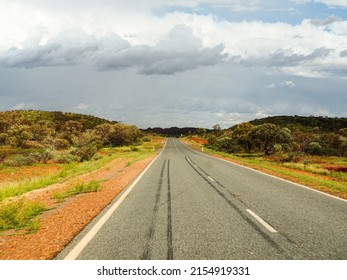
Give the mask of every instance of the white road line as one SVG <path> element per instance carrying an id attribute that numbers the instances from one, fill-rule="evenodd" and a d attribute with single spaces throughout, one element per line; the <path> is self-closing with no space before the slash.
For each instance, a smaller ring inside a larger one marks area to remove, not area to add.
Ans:
<path id="1" fill-rule="evenodd" d="M 128 188 L 122 195 L 115 203 L 100 219 L 90 230 L 82 239 L 69 253 L 64 259 L 65 260 L 75 260 L 83 250 L 94 237 L 105 223 L 111 216 L 125 199 L 132 190 L 147 171 L 155 161 L 162 153 L 165 149 L 167 142 L 166 142 L 164 147 L 160 154 L 154 159 L 152 161 L 145 169 Z"/>
<path id="2" fill-rule="evenodd" d="M 208 177 L 212 182 L 216 182 L 215 181 L 212 177 L 208 176 Z"/>
<path id="3" fill-rule="evenodd" d="M 243 165 L 235 163 L 225 159 L 214 157 L 205 153 L 203 154 L 204 156 L 218 160 L 234 165 L 262 174 L 276 179 L 305 189 L 311 191 L 339 200 L 345 202 L 347 202 L 347 200 L 330 194 L 328 193 L 323 192 L 307 186 L 288 180 L 272 175 L 269 174 Z M 199 152 L 195 150 L 188 146 L 188 144 L 181 143 L 185 146 L 190 150 L 197 153 Z"/>
<path id="4" fill-rule="evenodd" d="M 260 217 L 252 211 L 250 209 L 246 209 L 247 212 L 251 215 L 260 223 L 268 230 L 273 233 L 277 233 L 277 231 L 271 226 Z"/>

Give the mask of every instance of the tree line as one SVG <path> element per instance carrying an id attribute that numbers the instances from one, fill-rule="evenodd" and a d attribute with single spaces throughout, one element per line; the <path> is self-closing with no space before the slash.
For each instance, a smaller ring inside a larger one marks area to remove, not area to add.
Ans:
<path id="1" fill-rule="evenodd" d="M 220 151 L 231 153 L 245 153 L 260 152 L 267 156 L 277 153 L 286 153 L 289 157 L 299 153 L 304 154 L 324 156 L 347 156 L 347 128 L 342 125 L 337 125 L 335 131 L 328 131 L 320 127 L 298 126 L 292 124 L 290 130 L 287 126 L 283 126 L 272 123 L 262 122 L 255 122 L 260 124 L 256 125 L 251 122 L 246 122 L 222 131 L 217 124 L 212 133 L 206 133 L 202 128 L 199 135 L 208 139 L 208 146 L 213 149 Z"/>
<path id="2" fill-rule="evenodd" d="M 57 112 L 31 111 L 20 111 L 0 112 L 0 145 L 2 148 L 0 151 L 0 163 L 5 161 L 14 151 L 35 151 L 26 154 L 25 158 L 19 158 L 23 161 L 28 160 L 45 163 L 53 157 L 59 162 L 81 161 L 90 160 L 101 147 L 115 147 L 136 144 L 141 141 L 142 133 L 136 126 L 128 125 L 122 123 L 109 121 L 95 117 L 78 114 Z"/>

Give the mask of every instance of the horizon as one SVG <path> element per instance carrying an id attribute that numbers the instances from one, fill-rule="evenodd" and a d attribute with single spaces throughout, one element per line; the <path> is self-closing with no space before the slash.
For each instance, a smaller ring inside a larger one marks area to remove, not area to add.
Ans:
<path id="1" fill-rule="evenodd" d="M 126 123 L 115 120 L 113 120 L 89 114 L 80 113 L 76 112 L 60 111 L 49 111 L 45 110 L 27 109 L 13 109 L 15 110 L 0 111 L 0 113 L 4 113 L 14 111 L 39 111 L 43 112 L 52 113 L 56 112 L 64 114 L 70 114 L 83 115 L 87 116 L 94 117 L 106 120 L 106 121 L 123 123 L 127 125 L 133 125 L 137 127 L 141 130 L 153 129 L 157 129 L 157 128 L 165 130 L 166 129 L 176 128 L 181 129 L 190 128 L 197 129 L 201 128 L 209 130 L 213 130 L 213 128 L 211 127 L 188 126 L 176 126 L 176 125 L 168 127 L 155 126 L 151 127 L 140 127 L 136 124 L 132 123 Z M 325 116 L 316 116 L 312 115 L 308 116 L 300 115 L 274 115 L 272 116 L 267 116 L 265 117 L 248 120 L 238 123 L 228 127 L 221 127 L 222 130 L 228 129 L 236 125 L 246 122 L 250 122 L 269 118 L 282 117 L 290 117 L 311 118 L 321 118 L 342 119 L 347 119 L 347 117 Z M 217 125 L 221 125 L 219 124 L 214 124 Z"/>

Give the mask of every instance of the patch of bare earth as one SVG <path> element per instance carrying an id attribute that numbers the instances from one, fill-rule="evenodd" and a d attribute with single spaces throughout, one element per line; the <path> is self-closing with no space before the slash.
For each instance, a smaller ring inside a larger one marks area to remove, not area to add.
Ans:
<path id="1" fill-rule="evenodd" d="M 146 159 L 136 162 L 127 167 L 127 159 L 116 159 L 102 168 L 93 172 L 74 178 L 62 184 L 56 184 L 44 189 L 36 190 L 24 195 L 31 200 L 39 200 L 52 209 L 39 216 L 40 224 L 40 228 L 36 233 L 27 234 L 25 230 L 3 232 L 0 236 L 0 259 L 7 260 L 23 260 L 27 259 L 36 260 L 52 259 L 103 209 L 125 188 L 139 175 L 155 156 L 153 155 Z M 63 202 L 59 202 L 51 197 L 54 192 L 61 191 L 81 182 L 89 183 L 92 179 L 99 181 L 102 187 L 100 191 L 92 193 L 81 194 L 67 199 Z"/>

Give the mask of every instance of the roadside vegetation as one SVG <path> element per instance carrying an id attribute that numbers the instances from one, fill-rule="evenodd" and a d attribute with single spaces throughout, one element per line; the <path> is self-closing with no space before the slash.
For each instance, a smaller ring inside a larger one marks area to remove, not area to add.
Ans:
<path id="1" fill-rule="evenodd" d="M 240 124 L 224 130 L 218 125 L 214 126 L 212 133 L 200 128 L 196 134 L 189 137 L 192 145 L 201 150 L 203 148 L 205 152 L 220 156 L 241 164 L 299 183 L 310 186 L 337 196 L 347 199 L 347 118 L 303 117 L 286 117 L 282 116 L 257 120 Z"/>
<path id="2" fill-rule="evenodd" d="M 7 112 L 0 112 L 0 232 L 11 229 L 17 230 L 25 228 L 31 233 L 39 228 L 39 220 L 35 218 L 47 209 L 40 201 L 31 201 L 20 196 L 30 191 L 47 187 L 53 184 L 61 183 L 80 175 L 102 168 L 115 159 L 122 159 L 126 160 L 126 166 L 130 166 L 135 162 L 146 158 L 160 148 L 163 139 L 152 135 L 145 134 L 136 127 L 116 122 L 112 122 L 91 116 L 77 114 L 57 112 L 29 111 L 11 111 Z M 52 198 L 63 202 L 66 198 L 83 193 L 100 191 L 101 183 L 93 180 L 88 183 L 77 183 L 64 191 L 57 191 Z"/>
<path id="3" fill-rule="evenodd" d="M 37 201 L 30 201 L 24 198 L 16 201 L 9 201 L 4 203 L 0 205 L 0 232 L 3 231 L 12 229 L 19 230 L 27 227 L 27 232 L 35 232 L 39 227 L 39 221 L 34 218 L 43 213 L 46 209 L 44 205 Z"/>

